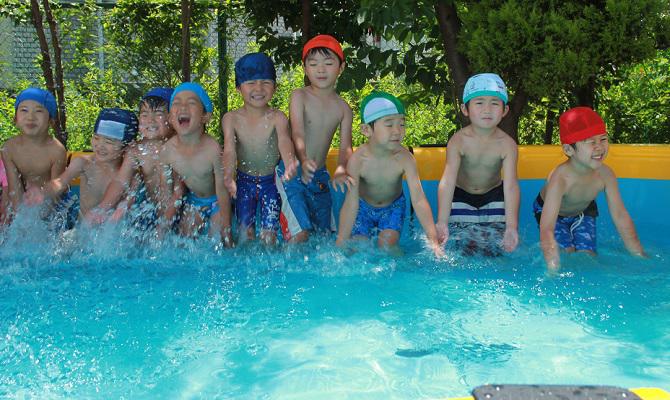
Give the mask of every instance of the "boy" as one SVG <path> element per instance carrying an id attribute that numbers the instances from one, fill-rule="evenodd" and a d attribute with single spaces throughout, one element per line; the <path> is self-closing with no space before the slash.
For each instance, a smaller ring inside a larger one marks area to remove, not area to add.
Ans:
<path id="1" fill-rule="evenodd" d="M 161 175 L 162 192 L 167 199 L 160 202 L 166 207 L 163 211 L 163 223 L 169 223 L 175 217 L 181 198 L 175 190 L 182 182 L 185 186 L 186 194 L 184 201 L 183 214 L 179 222 L 179 228 L 182 234 L 192 237 L 205 230 L 207 226 L 209 235 L 219 234 L 225 246 L 232 246 L 230 198 L 225 186 L 220 145 L 212 138 L 205 134 L 205 126 L 211 119 L 213 108 L 212 102 L 201 85 L 191 82 L 185 82 L 176 87 L 171 95 L 170 104 L 169 121 L 177 134 L 165 143 L 159 157 L 165 171 Z"/>
<path id="2" fill-rule="evenodd" d="M 318 35 L 307 42 L 303 49 L 302 56 L 305 73 L 309 80 L 309 86 L 292 91 L 289 104 L 291 133 L 300 167 L 296 177 L 286 182 L 276 179 L 282 202 L 280 223 L 284 239 L 293 242 L 303 242 L 308 239 L 310 230 L 333 231 L 334 221 L 329 183 L 330 177 L 325 167 L 325 162 L 335 131 L 339 128 L 340 140 L 338 164 L 333 176 L 332 184 L 335 189 L 344 191 L 345 187 L 351 186 L 352 180 L 346 173 L 346 164 L 352 152 L 352 112 L 350 107 L 335 91 L 336 80 L 345 67 L 343 50 L 335 38 L 328 35 Z M 279 177 L 285 174 L 285 166 L 281 162 L 276 170 Z"/>
<path id="3" fill-rule="evenodd" d="M 127 207 L 121 206 L 112 218 L 117 220 L 125 210 L 131 208 L 137 201 L 139 209 L 136 222 L 143 228 L 152 228 L 156 226 L 158 206 L 161 198 L 160 191 L 160 175 L 162 171 L 159 161 L 160 151 L 163 145 L 174 133 L 169 124 L 168 119 L 169 104 L 173 89 L 169 88 L 154 88 L 145 94 L 140 101 L 139 110 L 139 132 L 141 136 L 140 141 L 128 148 L 117 177 L 109 185 L 103 199 L 93 212 L 88 215 L 91 223 L 101 223 L 106 219 L 110 210 L 114 209 L 125 194 L 129 195 Z"/>
<path id="4" fill-rule="evenodd" d="M 408 185 L 413 207 L 433 250 L 438 256 L 441 252 L 431 210 L 423 191 L 414 157 L 401 143 L 405 133 L 405 108 L 396 97 L 384 92 L 373 92 L 364 99 L 361 105 L 362 133 L 370 140 L 354 152 L 347 164 L 347 172 L 355 183 L 349 187 L 340 214 L 339 230 L 336 244 L 342 246 L 351 236 L 370 237 L 374 230 L 378 230 L 378 246 L 384 248 L 392 248 L 397 245 L 403 224 L 406 210 L 406 201 L 403 193 L 402 182 L 404 175 Z"/>
<path id="5" fill-rule="evenodd" d="M 539 224 L 541 245 L 547 267 L 552 270 L 557 270 L 560 266 L 559 246 L 568 252 L 580 251 L 595 255 L 596 250 L 596 224 L 595 219 L 598 214 L 595 198 L 604 189 L 612 219 L 629 252 L 639 256 L 645 256 L 633 223 L 622 201 L 618 187 L 617 179 L 612 169 L 603 163 L 608 151 L 608 141 L 605 123 L 597 113 L 588 107 L 576 107 L 565 112 L 559 119 L 559 131 L 562 148 L 568 159 L 555 168 L 549 175 L 546 184 L 538 195 L 533 205 L 535 216 Z"/>
<path id="6" fill-rule="evenodd" d="M 281 157 L 286 167 L 282 180 L 291 179 L 295 174 L 297 162 L 288 127 L 288 119 L 282 111 L 270 108 L 268 104 L 276 90 L 276 74 L 274 64 L 268 56 L 262 53 L 250 53 L 239 59 L 235 65 L 235 74 L 236 86 L 244 101 L 243 107 L 229 112 L 222 117 L 222 127 L 224 138 L 224 182 L 230 194 L 235 200 L 235 209 L 241 240 L 253 239 L 255 235 L 255 222 L 257 206 L 261 208 L 261 241 L 266 244 L 276 244 L 276 233 L 279 223 L 280 198 L 275 181 L 275 169 Z M 233 180 L 233 173 L 237 169 L 237 180 Z"/>
<path id="7" fill-rule="evenodd" d="M 507 104 L 508 98 L 506 86 L 498 75 L 491 73 L 484 73 L 470 77 L 465 86 L 461 108 L 464 115 L 470 119 L 470 124 L 456 132 L 448 142 L 446 165 L 438 186 L 438 219 L 436 225 L 440 242 L 445 244 L 449 237 L 448 223 L 454 223 L 463 228 L 491 228 L 502 233 L 502 246 L 507 251 L 513 251 L 518 245 L 518 226 L 519 188 L 516 169 L 518 156 L 516 142 L 497 126 L 509 109 Z M 478 250 L 479 244 L 469 243 L 466 250 Z M 479 248 L 486 254 L 497 254 L 490 248 Z M 501 177 L 501 169 L 504 176 L 504 182 Z"/>
<path id="8" fill-rule="evenodd" d="M 19 135 L 8 140 L 3 147 L 2 156 L 7 175 L 9 200 L 7 206 L 7 223 L 11 221 L 23 199 L 24 193 L 32 187 L 42 189 L 47 182 L 58 177 L 65 169 L 67 156 L 65 147 L 49 134 L 49 127 L 54 125 L 57 111 L 56 100 L 50 92 L 37 88 L 29 88 L 22 91 L 16 98 L 14 123 L 20 131 Z"/>
<path id="9" fill-rule="evenodd" d="M 45 196 L 53 200 L 57 199 L 69 188 L 69 184 L 76 178 L 80 176 L 80 191 L 79 214 L 84 217 L 100 203 L 108 186 L 116 177 L 123 160 L 124 149 L 135 139 L 138 128 L 137 118 L 133 112 L 117 108 L 101 109 L 95 124 L 91 144 L 94 154 L 73 158 L 64 173 L 47 183 L 42 191 L 33 186 L 27 194 L 26 202 L 30 204 L 43 203 Z"/>

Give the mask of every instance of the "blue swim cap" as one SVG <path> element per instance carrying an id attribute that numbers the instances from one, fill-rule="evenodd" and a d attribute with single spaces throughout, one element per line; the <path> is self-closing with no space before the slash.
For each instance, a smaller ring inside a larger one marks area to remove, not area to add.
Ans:
<path id="1" fill-rule="evenodd" d="M 172 93 L 169 103 L 169 107 L 171 107 L 175 97 L 179 92 L 186 91 L 190 91 L 196 94 L 202 103 L 204 108 L 207 113 L 211 113 L 213 110 L 213 105 L 210 98 L 207 94 L 203 87 L 199 84 L 194 82 L 184 82 L 177 86 Z"/>
<path id="2" fill-rule="evenodd" d="M 463 94 L 463 102 L 464 104 L 471 100 L 472 98 L 480 96 L 494 96 L 500 98 L 506 105 L 508 101 L 508 95 L 506 86 L 500 76 L 494 73 L 480 73 L 469 78 L 465 86 Z"/>
<path id="3" fill-rule="evenodd" d="M 148 91 L 142 98 L 140 103 L 145 101 L 148 97 L 155 97 L 159 98 L 165 102 L 169 110 L 169 106 L 171 101 L 171 97 L 174 90 L 175 89 L 163 87 L 157 87 Z"/>
<path id="4" fill-rule="evenodd" d="M 252 80 L 271 80 L 276 82 L 276 71 L 272 60 L 265 53 L 249 53 L 240 58 L 235 64 L 235 83 L 237 88 L 244 82 Z"/>
<path id="5" fill-rule="evenodd" d="M 19 93 L 15 101 L 15 111 L 17 110 L 20 103 L 26 100 L 32 100 L 37 102 L 41 104 L 48 112 L 51 119 L 55 119 L 57 112 L 57 106 L 55 97 L 49 92 L 45 90 L 38 88 L 31 87 L 26 89 Z"/>
<path id="6" fill-rule="evenodd" d="M 94 128 L 94 134 L 121 141 L 125 144 L 127 144 L 134 140 L 138 131 L 138 120 L 135 114 L 130 111 L 118 108 L 106 108 L 101 110 L 97 118 Z"/>

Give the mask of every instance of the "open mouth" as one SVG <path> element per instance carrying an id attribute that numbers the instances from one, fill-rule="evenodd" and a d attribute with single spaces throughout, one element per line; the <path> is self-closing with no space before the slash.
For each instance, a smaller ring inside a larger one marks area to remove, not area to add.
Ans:
<path id="1" fill-rule="evenodd" d="M 190 117 L 186 116 L 179 116 L 178 119 L 178 123 L 179 125 L 184 127 L 189 125 L 190 123 Z"/>

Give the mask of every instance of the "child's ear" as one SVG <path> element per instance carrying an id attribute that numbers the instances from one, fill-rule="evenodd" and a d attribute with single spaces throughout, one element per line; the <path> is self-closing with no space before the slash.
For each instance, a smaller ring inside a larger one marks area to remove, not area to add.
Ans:
<path id="1" fill-rule="evenodd" d="M 460 108 L 463 115 L 467 117 L 469 116 L 468 113 L 467 105 L 465 104 L 461 104 Z"/>
<path id="2" fill-rule="evenodd" d="M 338 75 L 342 73 L 345 68 L 346 64 L 343 60 L 340 64 L 338 72 Z"/>
<path id="3" fill-rule="evenodd" d="M 509 111 L 510 108 L 508 104 L 504 104 L 504 110 L 502 114 L 502 117 L 505 117 Z"/>
<path id="4" fill-rule="evenodd" d="M 562 147 L 562 149 L 565 155 L 569 157 L 572 157 L 575 153 L 575 149 L 572 145 L 568 144 L 563 144 Z"/>
<path id="5" fill-rule="evenodd" d="M 367 124 L 361 124 L 360 126 L 361 132 L 365 137 L 370 138 L 370 137 L 372 133 L 372 128 Z"/>
<path id="6" fill-rule="evenodd" d="M 209 123 L 212 117 L 212 113 L 211 112 L 207 112 L 203 117 L 204 122 L 205 124 Z"/>

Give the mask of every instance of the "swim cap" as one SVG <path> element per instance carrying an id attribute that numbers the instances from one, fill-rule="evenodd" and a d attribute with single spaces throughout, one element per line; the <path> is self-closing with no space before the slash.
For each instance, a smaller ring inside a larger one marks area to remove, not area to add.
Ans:
<path id="1" fill-rule="evenodd" d="M 258 52 L 260 53 L 250 53 L 243 56 L 235 63 L 235 82 L 237 88 L 244 82 L 252 80 L 271 80 L 276 82 L 276 73 L 273 61 L 266 54 Z"/>
<path id="2" fill-rule="evenodd" d="M 400 114 L 405 115 L 405 109 L 401 101 L 391 94 L 381 91 L 374 91 L 365 97 L 361 104 L 361 111 L 360 109 L 361 118 L 364 124 L 368 124 L 378 119 L 389 115 Z"/>
<path id="3" fill-rule="evenodd" d="M 26 89 L 19 93 L 15 101 L 15 111 L 17 110 L 20 103 L 26 100 L 32 100 L 37 102 L 41 104 L 48 112 L 51 119 L 55 119 L 57 114 L 57 106 L 55 97 L 48 91 L 38 88 L 31 87 Z"/>
<path id="4" fill-rule="evenodd" d="M 334 52 L 339 58 L 341 62 L 344 62 L 344 54 L 341 46 L 339 42 L 333 37 L 329 35 L 317 35 L 306 43 L 303 48 L 302 57 L 303 63 L 310 50 L 317 48 L 326 48 Z"/>
<path id="5" fill-rule="evenodd" d="M 164 87 L 156 87 L 148 91 L 142 98 L 140 103 L 145 101 L 147 98 L 152 97 L 160 98 L 162 100 L 169 106 L 172 94 L 175 89 Z"/>
<path id="6" fill-rule="evenodd" d="M 213 105 L 209 97 L 204 89 L 200 84 L 193 82 L 184 82 L 177 86 L 174 90 L 170 98 L 169 105 L 171 107 L 175 97 L 179 92 L 186 91 L 190 91 L 196 94 L 202 103 L 204 108 L 207 113 L 211 113 L 213 110 Z"/>
<path id="7" fill-rule="evenodd" d="M 573 144 L 579 141 L 584 140 L 596 135 L 607 134 L 605 122 L 595 111 L 588 107 L 575 107 L 563 113 L 559 119 L 559 133 L 561 144 Z"/>
<path id="8" fill-rule="evenodd" d="M 463 94 L 463 102 L 464 104 L 471 100 L 472 98 L 480 96 L 494 96 L 500 98 L 506 105 L 508 101 L 508 95 L 506 86 L 500 76 L 494 73 L 482 73 L 470 77 L 466 83 Z"/>
<path id="9" fill-rule="evenodd" d="M 138 121 L 136 115 L 130 111 L 118 108 L 105 108 L 100 111 L 94 127 L 94 134 L 121 141 L 126 144 L 134 140 L 138 131 Z"/>

